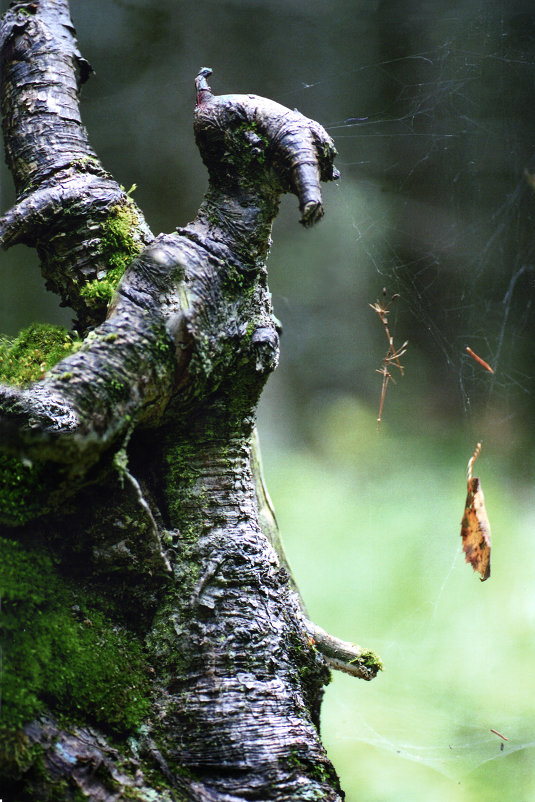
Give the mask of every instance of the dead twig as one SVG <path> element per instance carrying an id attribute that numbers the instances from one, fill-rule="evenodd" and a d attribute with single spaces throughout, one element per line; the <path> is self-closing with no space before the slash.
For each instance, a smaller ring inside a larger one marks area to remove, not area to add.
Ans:
<path id="1" fill-rule="evenodd" d="M 368 304 L 378 315 L 384 328 L 388 342 L 388 349 L 382 361 L 381 368 L 376 371 L 381 374 L 383 378 L 378 416 L 377 421 L 377 428 L 379 428 L 381 422 L 385 398 L 388 385 L 391 380 L 395 384 L 396 383 L 390 371 L 392 366 L 397 368 L 402 376 L 404 375 L 404 368 L 399 359 L 407 352 L 408 341 L 405 341 L 397 350 L 394 345 L 393 336 L 391 335 L 388 323 L 388 318 L 391 303 L 399 297 L 399 294 L 394 294 L 388 304 L 384 304 L 384 299 L 386 296 L 386 288 L 383 288 L 383 304 L 378 301 L 374 304 Z"/>

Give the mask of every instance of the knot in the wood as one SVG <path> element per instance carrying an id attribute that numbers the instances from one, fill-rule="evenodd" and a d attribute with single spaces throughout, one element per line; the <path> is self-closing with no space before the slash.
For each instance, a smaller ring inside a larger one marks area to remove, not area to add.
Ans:
<path id="1" fill-rule="evenodd" d="M 302 224 L 309 226 L 318 221 L 323 215 L 320 181 L 336 180 L 340 176 L 333 163 L 336 153 L 333 141 L 320 124 L 269 99 L 254 95 L 213 95 L 206 81 L 212 70 L 203 67 L 196 79 L 197 95 L 194 122 L 196 140 L 203 160 L 209 171 L 211 184 L 232 194 L 253 190 L 264 195 L 276 193 L 292 192 L 298 197 Z"/>
<path id="2" fill-rule="evenodd" d="M 251 341 L 256 357 L 256 361 L 255 368 L 258 373 L 264 373 L 273 371 L 277 367 L 279 352 L 279 339 L 278 334 L 274 327 L 261 326 L 256 329 L 252 334 Z"/>

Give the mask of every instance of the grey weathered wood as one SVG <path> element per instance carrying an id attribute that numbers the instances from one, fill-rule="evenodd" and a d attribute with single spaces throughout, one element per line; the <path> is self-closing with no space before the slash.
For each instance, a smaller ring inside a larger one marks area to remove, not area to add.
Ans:
<path id="1" fill-rule="evenodd" d="M 77 91 L 90 70 L 78 52 L 66 0 L 15 3 L 2 19 L 2 104 L 7 156 L 17 189 L 17 203 L 0 222 L 3 245 L 24 242 L 37 247 L 49 283 L 75 310 L 88 332 L 81 347 L 28 388 L 0 387 L 0 450 L 30 463 L 48 466 L 57 480 L 38 516 L 3 520 L 2 536 L 54 551 L 66 573 L 75 565 L 79 584 L 120 605 L 133 637 L 143 640 L 152 675 L 149 712 L 139 732 L 107 734 L 53 705 L 24 729 L 24 741 L 41 747 L 42 771 L 9 775 L 15 789 L 29 782 L 35 793 L 70 800 L 74 789 L 89 799 L 232 800 L 342 799 L 338 780 L 319 738 L 319 713 L 323 686 L 329 679 L 328 663 L 370 680 L 381 666 L 373 653 L 336 640 L 308 621 L 281 552 L 275 520 L 261 479 L 254 430 L 256 404 L 279 355 L 278 323 L 272 312 L 265 262 L 280 195 L 288 190 L 297 196 L 303 225 L 311 225 L 323 215 L 320 182 L 335 179 L 333 142 L 319 124 L 257 95 L 214 96 L 206 83 L 209 69 L 198 74 L 195 136 L 210 176 L 209 189 L 194 221 L 174 233 L 154 237 L 125 194 L 99 164 L 80 121 Z M 110 267 L 101 260 L 107 216 L 119 204 L 132 211 L 131 234 L 141 253 L 130 263 L 108 309 L 85 306 L 83 287 Z"/>

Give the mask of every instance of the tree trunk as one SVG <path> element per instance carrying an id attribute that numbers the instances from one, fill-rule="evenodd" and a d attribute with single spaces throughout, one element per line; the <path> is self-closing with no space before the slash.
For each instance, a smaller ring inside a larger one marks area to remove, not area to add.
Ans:
<path id="1" fill-rule="evenodd" d="M 279 333 L 267 286 L 265 261 L 281 192 L 297 194 L 303 225 L 313 225 L 323 213 L 319 181 L 335 179 L 333 143 L 320 125 L 271 101 L 252 95 L 214 96 L 207 84 L 208 68 L 197 76 L 196 140 L 210 175 L 209 189 L 194 221 L 172 234 L 153 237 L 136 205 L 99 163 L 80 120 L 77 93 L 92 70 L 78 52 L 67 0 L 13 2 L 1 21 L 2 103 L 6 156 L 17 190 L 17 203 L 0 221 L 3 247 L 21 242 L 37 248 L 48 285 L 75 311 L 77 334 L 36 326 L 0 348 L 0 500 L 4 677 L 0 757 L 1 791 L 5 800 L 337 800 L 344 797 L 318 735 L 322 686 L 329 681 L 329 665 L 365 679 L 373 679 L 381 664 L 374 653 L 333 638 L 308 620 L 282 553 L 275 518 L 262 481 L 254 415 L 263 385 L 278 361 Z"/>

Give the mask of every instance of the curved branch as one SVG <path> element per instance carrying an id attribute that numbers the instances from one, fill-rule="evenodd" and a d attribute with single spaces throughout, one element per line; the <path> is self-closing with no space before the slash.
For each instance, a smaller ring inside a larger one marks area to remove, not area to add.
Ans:
<path id="1" fill-rule="evenodd" d="M 79 350 L 61 361 L 40 381 L 26 389 L 3 387 L 0 391 L 0 440 L 2 449 L 22 454 L 31 459 L 50 460 L 72 466 L 68 474 L 82 476 L 113 446 L 119 448 L 128 431 L 141 424 L 150 425 L 158 421 L 179 381 L 179 373 L 184 367 L 181 361 L 181 326 L 162 313 L 162 294 L 170 299 L 175 289 L 174 301 L 178 308 L 178 297 L 171 277 L 176 269 L 177 250 L 174 242 L 161 238 L 147 248 L 143 257 L 134 262 L 122 285 L 110 318 L 87 336 Z"/>
<path id="2" fill-rule="evenodd" d="M 89 303 L 83 291 L 88 282 L 103 279 L 112 267 L 107 246 L 110 220 L 121 210 L 128 212 L 130 247 L 125 249 L 125 262 L 131 260 L 132 248 L 138 252 L 153 238 L 141 212 L 102 165 L 91 147 L 80 117 L 79 91 L 92 69 L 78 51 L 67 0 L 35 0 L 31 2 L 15 2 L 0 23 L 1 99 L 6 160 L 14 178 L 17 195 L 16 205 L 0 219 L 0 243 L 5 249 L 18 242 L 37 247 L 48 287 L 60 295 L 64 304 L 72 307 L 78 313 L 78 324 L 82 330 L 103 320 L 108 299 Z"/>
<path id="3" fill-rule="evenodd" d="M 251 157 L 241 163 L 243 169 L 250 171 L 252 159 L 272 165 L 280 180 L 284 191 L 290 191 L 297 195 L 301 212 L 301 224 L 311 226 L 320 220 L 324 213 L 320 182 L 339 179 L 339 173 L 332 163 L 337 153 L 333 141 L 318 123 L 273 101 L 254 95 L 213 95 L 206 79 L 213 71 L 209 68 L 202 68 L 197 78 L 197 106 L 195 116 L 195 129 L 197 142 L 214 184 L 228 184 L 227 164 L 240 158 L 235 146 L 244 148 L 235 134 L 238 129 L 251 147 Z"/>
<path id="4" fill-rule="evenodd" d="M 297 187 L 295 170 L 304 157 L 315 160 L 315 179 L 299 191 L 304 206 L 314 196 L 321 207 L 319 182 L 335 176 L 332 160 L 335 152 L 329 137 L 317 123 L 261 97 L 209 96 L 196 108 L 195 131 L 210 172 L 210 188 L 196 219 L 176 235 L 162 235 L 153 241 L 129 267 L 110 307 L 107 320 L 87 337 L 79 351 L 58 363 L 42 381 L 25 390 L 5 389 L 0 393 L 0 446 L 33 459 L 53 460 L 73 466 L 68 475 L 83 476 L 109 448 L 119 447 L 127 432 L 135 426 L 160 424 L 169 402 L 175 397 L 174 411 L 187 408 L 193 394 L 197 402 L 223 383 L 230 367 L 240 361 L 251 364 L 260 381 L 250 401 L 255 404 L 268 373 L 275 367 L 278 357 L 277 322 L 273 319 L 265 278 L 264 258 L 269 247 L 271 226 L 281 192 Z M 240 274 L 239 290 L 247 280 L 255 294 L 238 297 L 232 284 Z M 257 138 L 249 136 L 251 124 L 261 130 L 265 149 L 259 158 Z M 24 203 L 31 207 L 33 194 Z M 216 207 L 217 219 L 210 212 Z"/>

